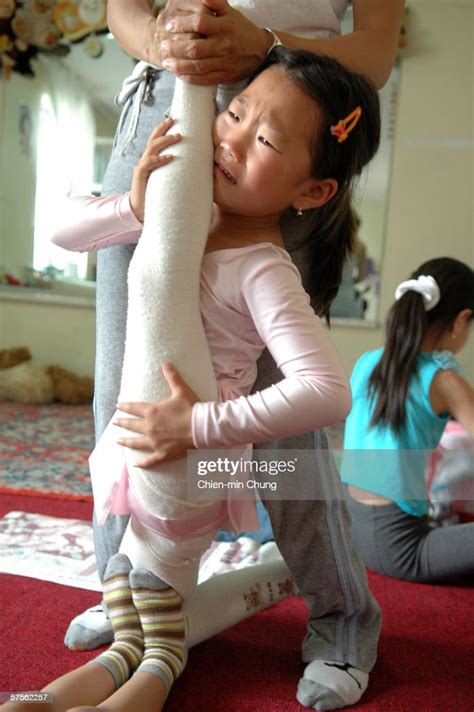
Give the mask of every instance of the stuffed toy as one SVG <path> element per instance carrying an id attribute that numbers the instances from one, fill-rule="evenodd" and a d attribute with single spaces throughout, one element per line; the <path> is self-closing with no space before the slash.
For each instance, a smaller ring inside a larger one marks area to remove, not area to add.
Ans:
<path id="1" fill-rule="evenodd" d="M 23 346 L 4 350 L 0 350 L 0 370 L 9 368 L 17 365 L 25 361 L 31 360 L 31 351 L 26 347 Z"/>
<path id="2" fill-rule="evenodd" d="M 56 401 L 72 405 L 87 404 L 92 401 L 94 388 L 93 379 L 87 376 L 81 376 L 56 365 L 47 366 L 31 361 L 31 353 L 27 347 L 18 347 L 13 349 L 0 350 L 0 400 L 14 401 L 22 403 L 43 404 L 51 403 Z"/>
<path id="3" fill-rule="evenodd" d="M 79 375 L 63 368 L 57 365 L 51 365 L 46 368 L 47 372 L 51 379 L 53 384 L 54 400 L 70 405 L 88 404 L 92 401 L 94 389 L 94 382 L 92 377 Z"/>

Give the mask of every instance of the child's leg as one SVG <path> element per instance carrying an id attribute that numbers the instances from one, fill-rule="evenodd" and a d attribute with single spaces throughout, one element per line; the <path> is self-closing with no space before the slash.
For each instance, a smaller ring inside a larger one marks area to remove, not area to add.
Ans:
<path id="1" fill-rule="evenodd" d="M 151 673 L 142 673 L 139 675 L 135 674 L 124 686 L 117 691 L 101 704 L 94 706 L 82 706 L 69 709 L 68 712 L 93 712 L 93 710 L 102 710 L 106 712 L 161 712 L 167 696 L 167 690 L 162 680 L 157 676 Z"/>
<path id="2" fill-rule="evenodd" d="M 143 649 L 143 635 L 138 614 L 134 607 L 129 583 L 130 563 L 124 555 L 118 554 L 110 559 L 105 572 L 104 585 L 104 597 L 107 603 L 115 636 L 115 640 L 111 647 L 97 658 L 59 678 L 46 686 L 43 691 L 53 694 L 54 702 L 49 708 L 50 712 L 62 712 L 76 705 L 96 705 L 106 699 L 129 678 L 141 661 Z M 12 711 L 19 712 L 24 708 L 13 706 Z"/>
<path id="3" fill-rule="evenodd" d="M 98 251 L 97 256 L 97 289 L 96 310 L 97 332 L 95 374 L 94 411 L 96 439 L 99 439 L 114 413 L 119 393 L 124 350 L 127 306 L 127 271 L 135 246 L 121 245 Z M 152 130 L 162 120 L 172 101 L 175 79 L 172 73 L 161 71 L 156 74 L 145 103 L 141 104 L 135 140 L 127 148 L 126 152 L 122 153 L 124 139 L 128 133 L 132 111 L 125 107 L 126 121 L 119 123 L 114 149 L 104 177 L 102 195 L 114 195 L 127 192 L 130 188 L 133 170 L 143 151 Z M 105 612 L 97 608 L 92 611 L 87 611 L 73 620 L 66 634 L 65 643 L 70 649 L 91 649 L 112 641 L 113 637 L 112 629 Z M 118 552 L 128 518 L 110 514 L 104 526 L 99 528 L 94 519 L 94 531 L 95 549 L 99 576 L 102 581 L 108 558 Z M 138 93 L 142 86 L 137 86 Z"/>
<path id="4" fill-rule="evenodd" d="M 284 561 L 279 559 L 214 577 L 198 586 L 186 607 L 187 645 L 191 647 L 275 602 L 294 594 L 294 588 Z M 162 657 L 156 657 L 164 640 L 160 627 L 169 634 L 170 625 L 163 625 L 164 617 L 157 597 L 163 584 L 148 572 L 133 570 L 130 576 L 134 598 L 145 630 L 145 654 L 141 665 L 129 681 L 97 708 L 109 712 L 122 712 L 126 710 L 136 710 L 142 712 L 160 712 L 168 694 L 168 686 L 165 682 L 166 672 Z M 89 712 L 89 708 L 75 708 L 72 712 Z M 159 665 L 165 673 L 163 677 L 156 671 Z M 148 665 L 155 669 L 154 673 L 145 671 Z"/>
<path id="5" fill-rule="evenodd" d="M 129 575 L 132 567 L 128 558 L 124 555 L 119 553 L 110 558 L 105 572 L 104 585 L 104 596 L 108 609 L 114 633 L 114 642 L 109 649 L 90 662 L 91 665 L 100 665 L 105 667 L 113 677 L 117 689 L 126 682 L 139 665 L 143 656 L 144 638 L 141 623 L 132 599 L 132 593 L 129 582 Z"/>
<path id="6" fill-rule="evenodd" d="M 474 575 L 474 523 L 462 524 L 431 528 L 426 517 L 415 517 L 404 512 L 395 504 L 377 506 L 364 504 L 348 498 L 349 507 L 352 515 L 354 543 L 368 566 L 379 573 L 399 579 L 423 583 L 435 583 L 461 577 Z"/>
<path id="7" fill-rule="evenodd" d="M 53 697 L 53 702 L 47 704 L 33 703 L 8 703 L 1 706 L 2 712 L 38 712 L 42 710 L 46 712 L 64 712 L 77 705 L 96 705 L 109 697 L 117 689 L 112 676 L 105 667 L 86 664 L 66 674 L 44 687 L 41 691 L 50 693 Z"/>
<path id="8" fill-rule="evenodd" d="M 333 460 L 324 430 L 294 438 L 263 444 L 260 448 L 297 449 L 316 448 L 316 469 L 307 473 L 308 477 L 306 484 L 311 499 L 298 501 L 266 500 L 276 541 L 299 590 L 306 596 L 310 609 L 307 633 L 303 643 L 303 661 L 308 663 L 304 676 L 300 681 L 297 696 L 300 703 L 313 707 L 318 704 L 324 709 L 336 709 L 343 704 L 354 704 L 362 695 L 368 685 L 368 674 L 375 663 L 381 620 L 380 609 L 369 589 L 364 565 L 351 544 L 350 521 L 338 473 Z M 259 388 L 265 384 L 265 378 L 272 378 L 273 364 L 266 361 L 260 364 Z"/>
<path id="9" fill-rule="evenodd" d="M 448 526 L 430 528 L 421 542 L 420 559 L 423 581 L 428 582 L 437 582 L 461 577 L 474 576 L 474 523 L 467 523 Z"/>
<path id="10" fill-rule="evenodd" d="M 78 705 L 97 705 L 115 692 L 116 684 L 110 672 L 103 666 L 86 664 L 66 674 L 44 687 L 42 691 L 50 693 L 54 700 L 51 712 L 62 712 Z"/>

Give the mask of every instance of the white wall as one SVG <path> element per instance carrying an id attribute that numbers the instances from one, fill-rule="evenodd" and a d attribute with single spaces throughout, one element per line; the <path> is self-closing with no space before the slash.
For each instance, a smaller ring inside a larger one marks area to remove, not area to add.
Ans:
<path id="1" fill-rule="evenodd" d="M 6 301 L 0 303 L 0 349 L 24 345 L 29 347 L 35 360 L 46 365 L 57 364 L 83 375 L 93 375 L 95 352 L 95 312 L 93 308 L 51 304 L 47 305 L 32 303 Z"/>
<path id="2" fill-rule="evenodd" d="M 396 285 L 426 259 L 448 255 L 473 265 L 473 86 L 474 6 L 472 0 L 409 0 L 410 14 L 408 34 L 408 51 L 401 64 L 400 89 L 384 256 L 382 269 L 381 318 L 382 322 L 392 302 Z M 383 344 L 383 329 L 351 328 L 333 325 L 332 336 L 349 370 L 363 351 Z M 474 336 L 459 357 L 470 380 L 474 380 Z"/>

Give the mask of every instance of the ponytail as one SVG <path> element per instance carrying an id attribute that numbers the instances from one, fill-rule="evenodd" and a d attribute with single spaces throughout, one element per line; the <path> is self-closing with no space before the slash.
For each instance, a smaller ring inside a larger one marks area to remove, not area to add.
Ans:
<path id="1" fill-rule="evenodd" d="M 410 379 L 416 372 L 416 362 L 427 327 L 427 315 L 421 294 L 414 292 L 408 292 L 392 306 L 387 317 L 386 330 L 386 342 L 382 357 L 369 378 L 369 394 L 377 399 L 370 425 L 374 426 L 379 422 L 384 425 L 389 426 L 398 433 L 406 418 L 406 401 Z"/>
<path id="2" fill-rule="evenodd" d="M 453 258 L 442 257 L 425 262 L 410 276 L 412 280 L 424 275 L 430 275 L 435 281 L 440 291 L 440 301 L 431 309 L 427 310 L 421 294 L 414 291 L 406 291 L 392 306 L 388 314 L 386 325 L 386 343 L 382 357 L 372 372 L 368 384 L 369 396 L 376 401 L 370 425 L 380 424 L 388 426 L 396 433 L 400 430 L 406 419 L 406 403 L 410 379 L 417 376 L 417 359 L 423 341 L 429 328 L 436 327 L 437 338 L 440 338 L 459 313 L 464 309 L 470 309 L 474 317 L 474 273 L 470 267 Z"/>

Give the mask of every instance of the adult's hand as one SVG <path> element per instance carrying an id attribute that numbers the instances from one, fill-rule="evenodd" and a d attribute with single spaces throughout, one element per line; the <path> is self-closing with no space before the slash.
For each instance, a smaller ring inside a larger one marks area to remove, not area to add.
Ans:
<path id="1" fill-rule="evenodd" d="M 188 16 L 213 16 L 213 12 L 199 0 L 167 0 L 166 5 L 159 13 L 156 19 L 155 24 L 153 38 L 148 51 L 149 62 L 158 66 L 163 66 L 162 62 L 165 57 L 161 51 L 162 42 L 173 40 L 183 42 L 187 42 L 202 37 L 199 33 L 193 31 L 189 32 L 185 31 L 181 32 L 170 33 L 166 28 L 169 23 L 176 20 L 179 21 Z"/>
<path id="2" fill-rule="evenodd" d="M 241 13 L 230 6 L 226 0 L 202 0 L 202 6 L 207 8 L 212 13 L 193 12 L 189 14 L 190 0 L 174 0 L 175 11 L 167 2 L 166 12 L 160 13 L 157 20 L 157 25 L 164 33 L 160 45 L 160 53 L 163 67 L 188 82 L 201 85 L 230 84 L 247 77 L 263 62 L 272 43 L 271 34 L 256 26 Z"/>
<path id="3" fill-rule="evenodd" d="M 113 424 L 137 434 L 133 437 L 119 437 L 118 443 L 129 448 L 152 452 L 150 456 L 136 463 L 138 467 L 145 469 L 154 467 L 160 463 L 185 457 L 188 450 L 194 448 L 192 437 L 192 410 L 194 403 L 198 402 L 198 397 L 184 381 L 172 364 L 168 363 L 163 365 L 163 373 L 170 387 L 171 394 L 169 398 L 158 403 L 151 403 L 139 402 L 117 404 L 118 409 L 135 417 L 131 418 L 117 418 Z"/>
<path id="4" fill-rule="evenodd" d="M 202 4 L 201 0 L 168 0 L 165 7 L 156 19 L 152 12 L 153 0 L 108 0 L 107 7 L 107 17 L 109 28 L 119 43 L 127 53 L 134 57 L 159 67 L 161 66 L 161 56 L 160 47 L 161 41 L 170 38 L 170 34 L 164 29 L 165 22 L 172 17 L 182 17 L 185 13 L 200 14 L 212 14 L 212 11 Z M 180 40 L 191 39 L 192 35 L 180 35 Z"/>

